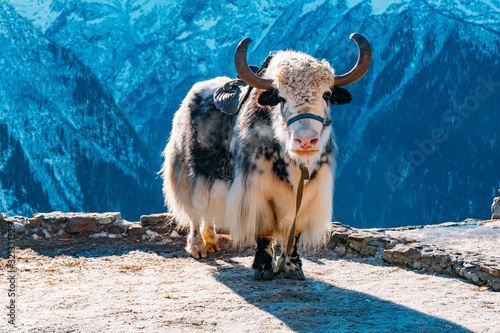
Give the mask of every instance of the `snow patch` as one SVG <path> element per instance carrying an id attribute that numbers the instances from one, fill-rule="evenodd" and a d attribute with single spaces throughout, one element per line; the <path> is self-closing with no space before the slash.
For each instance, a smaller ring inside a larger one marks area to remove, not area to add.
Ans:
<path id="1" fill-rule="evenodd" d="M 349 9 L 353 8 L 359 4 L 360 3 L 364 1 L 362 0 L 347 0 L 346 3 L 346 4 L 349 8 Z"/>
<path id="2" fill-rule="evenodd" d="M 182 40 L 186 38 L 191 35 L 192 35 L 192 32 L 189 32 L 185 31 L 175 39 L 180 40 Z"/>
<path id="3" fill-rule="evenodd" d="M 198 71 L 201 73 L 206 74 L 207 72 L 207 67 L 205 63 L 202 63 L 198 64 Z"/>
<path id="4" fill-rule="evenodd" d="M 216 25 L 217 23 L 221 18 L 219 15 L 217 18 L 212 18 L 214 17 L 206 18 L 204 17 L 201 19 L 193 22 L 200 27 L 200 30 L 204 31 L 208 30 Z"/>
<path id="5" fill-rule="evenodd" d="M 212 50 L 216 50 L 216 46 L 215 46 L 216 44 L 215 39 L 207 39 L 206 41 L 206 45 Z"/>
<path id="6" fill-rule="evenodd" d="M 456 8 L 462 11 L 465 15 L 466 16 L 474 16 L 478 15 L 476 12 L 472 11 L 460 2 L 460 0 L 455 0 L 456 6 Z"/>
<path id="7" fill-rule="evenodd" d="M 99 19 L 90 20 L 92 21 L 87 21 L 86 24 L 89 25 L 99 24 L 105 20 L 105 18 L 97 18 Z"/>
<path id="8" fill-rule="evenodd" d="M 71 13 L 71 15 L 66 18 L 70 21 L 83 21 L 83 18 L 82 18 L 75 13 Z"/>
<path id="9" fill-rule="evenodd" d="M 371 1 L 372 5 L 372 10 L 375 15 L 379 15 L 384 13 L 392 4 L 396 3 L 400 4 L 401 2 L 401 0 L 394 0 L 390 1 L 386 0 L 373 0 Z"/>
<path id="10" fill-rule="evenodd" d="M 317 0 L 313 2 L 305 4 L 302 9 L 302 12 L 300 16 L 303 16 L 308 13 L 312 11 L 314 11 L 319 7 L 325 3 L 325 0 Z"/>
<path id="11" fill-rule="evenodd" d="M 500 12 L 500 7 L 498 7 L 494 4 L 493 4 L 491 0 L 483 0 L 483 2 L 494 10 L 494 11 L 499 12 Z M 500 5 L 499 3 L 498 5 Z"/>
<path id="12" fill-rule="evenodd" d="M 25 17 L 36 26 L 44 33 L 48 29 L 61 13 L 63 11 L 57 12 L 53 12 L 51 8 L 52 6 L 52 0 L 45 1 L 41 0 L 36 2 L 34 1 L 18 0 L 9 0 L 9 3 L 13 5 L 16 11 L 24 17 Z"/>

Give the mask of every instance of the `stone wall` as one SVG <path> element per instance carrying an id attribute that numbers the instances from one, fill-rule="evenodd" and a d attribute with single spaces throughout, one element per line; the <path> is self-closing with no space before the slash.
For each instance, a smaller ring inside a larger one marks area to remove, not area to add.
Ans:
<path id="1" fill-rule="evenodd" d="M 328 247 L 341 256 L 348 254 L 356 254 L 366 256 L 380 256 L 384 263 L 397 266 L 405 267 L 422 272 L 432 272 L 464 279 L 476 285 L 496 291 L 500 291 L 500 258 L 464 251 L 460 252 L 450 249 L 446 249 L 405 238 L 396 238 L 388 235 L 386 231 L 396 229 L 357 229 L 337 223 L 333 223 L 329 236 Z M 439 226 L 445 227 L 468 224 L 466 222 L 460 223 L 447 223 Z M 473 220 L 468 223 L 474 224 L 479 222 Z M 406 227 L 411 228 L 423 228 L 421 227 Z"/>
<path id="2" fill-rule="evenodd" d="M 500 219 L 500 197 L 495 197 L 493 203 L 491 207 L 492 215 L 491 219 Z M 498 191 L 500 194 L 500 189 Z"/>
<path id="3" fill-rule="evenodd" d="M 394 265 L 404 267 L 422 272 L 429 272 L 443 274 L 464 279 L 485 289 L 500 291 L 500 261 L 499 257 L 488 256 L 470 252 L 458 252 L 454 250 L 441 248 L 402 237 L 396 237 L 389 235 L 387 231 L 396 229 L 356 229 L 337 222 L 333 222 L 329 231 L 327 247 L 341 256 L 371 256 L 379 258 L 383 264 Z M 94 237 L 123 238 L 145 241 L 164 241 L 168 243 L 168 239 L 186 236 L 184 231 L 178 229 L 173 215 L 167 214 L 143 215 L 139 222 L 129 222 L 121 219 L 121 213 L 111 213 L 93 214 L 53 212 L 45 214 L 36 214 L 31 218 L 19 216 L 8 217 L 4 214 L 0 214 L 0 231 L 3 237 L 7 237 L 7 224 L 12 223 L 18 237 L 29 238 L 35 241 L 42 239 L 56 241 L 70 240 L 76 238 Z M 442 227 L 478 222 L 473 220 L 469 222 L 443 224 Z M 406 227 L 410 229 L 422 227 Z"/>
<path id="4" fill-rule="evenodd" d="M 88 237 L 95 238 L 101 237 L 114 238 L 125 238 L 146 240 L 160 237 L 166 234 L 170 236 L 176 227 L 175 219 L 168 213 L 142 216 L 140 222 L 130 222 L 122 219 L 121 214 L 117 212 L 99 213 L 69 213 L 53 212 L 51 213 L 40 213 L 34 214 L 32 218 L 28 218 L 21 216 L 15 216 L 7 218 L 4 213 L 3 219 L 0 219 L 0 232 L 6 233 L 6 223 L 13 223 L 16 234 L 36 240 L 42 239 L 61 240 L 66 240 L 74 238 Z M 173 236 L 179 235 L 176 230 Z"/>

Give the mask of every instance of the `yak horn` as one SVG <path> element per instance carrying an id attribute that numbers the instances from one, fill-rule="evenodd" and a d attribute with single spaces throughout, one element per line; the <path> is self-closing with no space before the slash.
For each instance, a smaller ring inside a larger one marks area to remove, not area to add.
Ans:
<path id="1" fill-rule="evenodd" d="M 248 46 L 252 43 L 252 39 L 248 38 L 244 38 L 238 45 L 236 49 L 234 60 L 236 71 L 241 80 L 250 86 L 259 89 L 268 90 L 273 89 L 272 84 L 273 80 L 269 79 L 265 79 L 255 75 L 249 67 L 247 61 L 247 54 Z"/>
<path id="2" fill-rule="evenodd" d="M 359 34 L 355 33 L 350 35 L 350 39 L 355 41 L 357 44 L 359 52 L 358 60 L 354 68 L 349 72 L 345 74 L 341 75 L 334 75 L 334 86 L 345 86 L 353 83 L 359 80 L 365 75 L 369 68 L 371 61 L 372 54 L 371 49 L 369 43 L 366 38 Z"/>

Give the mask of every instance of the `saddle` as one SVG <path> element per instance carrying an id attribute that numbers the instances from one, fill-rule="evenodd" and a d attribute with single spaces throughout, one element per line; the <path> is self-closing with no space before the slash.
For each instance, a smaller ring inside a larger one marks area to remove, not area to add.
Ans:
<path id="1" fill-rule="evenodd" d="M 213 98 L 215 106 L 222 112 L 226 114 L 232 115 L 236 115 L 238 113 L 240 106 L 246 98 L 247 94 L 245 96 L 241 96 L 242 88 L 248 85 L 238 77 L 236 79 L 228 82 L 214 92 Z M 250 68 L 253 72 L 257 74 L 261 68 L 251 65 Z"/>

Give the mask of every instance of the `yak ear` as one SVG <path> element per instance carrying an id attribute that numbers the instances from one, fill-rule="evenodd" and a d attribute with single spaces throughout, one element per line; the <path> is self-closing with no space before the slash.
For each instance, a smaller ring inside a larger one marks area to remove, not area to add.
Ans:
<path id="1" fill-rule="evenodd" d="M 279 104 L 281 101 L 278 91 L 273 89 L 274 90 L 267 90 L 263 92 L 262 93 L 259 97 L 258 102 L 260 105 L 267 106 L 273 106 Z"/>
<path id="2" fill-rule="evenodd" d="M 338 105 L 350 103 L 352 98 L 350 93 L 345 89 L 337 87 L 333 87 L 332 89 L 332 93 L 330 98 L 330 102 L 333 104 L 337 104 Z"/>

